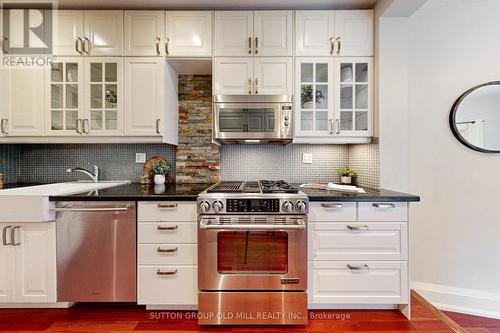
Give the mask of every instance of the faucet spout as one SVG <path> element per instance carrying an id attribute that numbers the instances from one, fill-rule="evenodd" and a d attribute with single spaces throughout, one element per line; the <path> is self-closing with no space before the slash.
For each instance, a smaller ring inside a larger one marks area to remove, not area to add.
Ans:
<path id="1" fill-rule="evenodd" d="M 94 182 L 98 182 L 98 174 L 96 171 L 94 174 L 85 169 L 78 167 L 74 167 L 76 168 L 70 168 L 66 169 L 67 174 L 68 173 L 79 172 L 84 174 L 88 176 Z"/>

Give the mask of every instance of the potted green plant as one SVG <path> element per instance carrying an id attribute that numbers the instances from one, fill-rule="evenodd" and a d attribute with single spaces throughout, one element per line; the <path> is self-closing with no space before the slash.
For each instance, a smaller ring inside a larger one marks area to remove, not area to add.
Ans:
<path id="1" fill-rule="evenodd" d="M 337 170 L 338 175 L 341 177 L 341 183 L 344 184 L 351 184 L 353 176 L 354 177 L 356 177 L 357 173 L 352 169 L 348 166 L 347 165 L 343 166 Z"/>
<path id="2" fill-rule="evenodd" d="M 165 176 L 168 172 L 170 169 L 170 165 L 169 165 L 165 162 L 161 160 L 157 160 L 151 167 L 152 172 L 155 174 L 154 179 L 155 184 L 157 185 L 161 185 L 165 183 Z"/>
<path id="3" fill-rule="evenodd" d="M 301 98 L 302 108 L 305 109 L 309 109 L 313 108 L 313 87 L 310 85 L 306 85 L 308 86 L 303 86 L 301 90 Z M 325 97 L 322 91 L 317 89 L 315 95 L 315 99 L 314 99 L 316 103 L 320 103 Z"/>

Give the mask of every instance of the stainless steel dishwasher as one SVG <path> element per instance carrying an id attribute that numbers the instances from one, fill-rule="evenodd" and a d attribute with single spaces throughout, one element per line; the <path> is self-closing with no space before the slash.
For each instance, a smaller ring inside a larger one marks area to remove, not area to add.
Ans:
<path id="1" fill-rule="evenodd" d="M 136 301 L 136 213 L 135 202 L 57 202 L 55 207 L 56 215 L 57 273 L 57 297 L 59 302 L 131 302 Z"/>

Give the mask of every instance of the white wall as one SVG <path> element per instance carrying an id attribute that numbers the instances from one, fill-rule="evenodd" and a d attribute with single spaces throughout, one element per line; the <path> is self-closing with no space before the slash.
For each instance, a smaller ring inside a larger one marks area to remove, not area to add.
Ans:
<path id="1" fill-rule="evenodd" d="M 413 205 L 411 216 L 411 234 L 412 286 L 421 292 L 435 304 L 443 308 L 500 317 L 500 155 L 481 154 L 462 146 L 453 136 L 448 125 L 449 110 L 456 98 L 469 88 L 484 82 L 500 79 L 500 0 L 430 0 L 408 20 L 408 100 L 407 117 L 409 172 L 407 178 L 409 192 L 419 194 L 422 199 L 421 203 Z M 396 143 L 385 142 L 384 136 L 392 134 L 404 141 L 400 122 L 387 120 L 386 111 L 382 103 L 379 107 L 380 116 L 381 186 L 385 187 L 392 182 L 383 169 L 392 166 L 391 172 L 397 172 L 396 165 L 401 161 L 401 153 L 394 153 Z M 387 67 L 380 75 L 382 83 L 402 79 Z M 391 92 L 388 85 L 381 95 L 389 96 Z M 389 109 L 388 114 L 394 113 L 394 107 Z M 404 115 L 399 115 L 399 120 L 404 121 Z M 401 112 L 407 112 L 403 106 Z"/>

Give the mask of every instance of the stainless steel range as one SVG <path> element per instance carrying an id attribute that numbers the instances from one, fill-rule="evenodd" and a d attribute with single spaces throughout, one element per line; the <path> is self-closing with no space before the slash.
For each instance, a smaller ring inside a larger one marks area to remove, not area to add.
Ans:
<path id="1" fill-rule="evenodd" d="M 220 182 L 199 195 L 198 200 L 198 247 L 199 325 L 240 325 L 270 324 L 303 325 L 307 324 L 307 226 L 308 197 L 296 188 L 282 181 L 236 182 Z"/>

